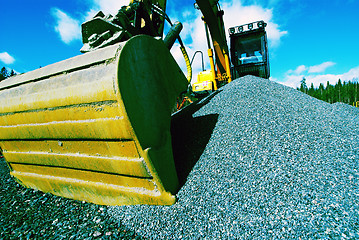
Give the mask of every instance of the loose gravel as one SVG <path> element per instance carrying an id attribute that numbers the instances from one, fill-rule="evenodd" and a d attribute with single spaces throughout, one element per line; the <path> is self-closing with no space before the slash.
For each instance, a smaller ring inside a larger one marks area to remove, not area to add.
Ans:
<path id="1" fill-rule="evenodd" d="M 315 99 L 296 90 L 271 81 L 247 75 L 228 84 L 207 98 L 184 109 L 172 117 L 172 131 L 174 154 L 181 187 L 177 194 L 177 202 L 171 206 L 126 206 L 106 207 L 66 199 L 23 188 L 11 179 L 4 161 L 0 159 L 0 231 L 0 239 L 132 239 L 260 239 L 287 238 L 304 239 L 359 239 L 359 193 L 358 186 L 359 168 L 359 109 L 341 103 L 331 104 Z"/>
<path id="2" fill-rule="evenodd" d="M 107 212 L 119 222 L 144 237 L 152 239 L 268 239 L 278 238 L 313 239 L 329 239 L 333 238 L 352 239 L 359 239 L 359 193 L 358 189 L 359 165 L 359 109 L 343 104 L 331 104 L 315 99 L 296 90 L 271 81 L 251 76 L 246 76 L 227 84 L 219 92 L 173 116 L 172 134 L 177 168 L 183 185 L 177 194 L 178 202 L 171 206 L 132 206 L 110 207 Z"/>
<path id="3" fill-rule="evenodd" d="M 87 203 L 63 198 L 31 189 L 24 188 L 20 185 L 10 176 L 8 168 L 3 158 L 0 158 L 0 239 L 70 239 L 143 239 L 132 230 L 114 221 L 107 213 L 107 207 Z"/>

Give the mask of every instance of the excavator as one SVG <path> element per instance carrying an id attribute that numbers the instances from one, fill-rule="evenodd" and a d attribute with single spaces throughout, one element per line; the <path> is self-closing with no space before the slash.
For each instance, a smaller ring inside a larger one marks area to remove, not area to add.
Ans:
<path id="1" fill-rule="evenodd" d="M 232 66 L 230 66 L 228 57 L 226 54 L 224 60 L 216 62 L 216 66 L 213 58 L 213 54 L 208 31 L 208 25 L 205 21 L 206 36 L 208 45 L 208 54 L 210 61 L 211 68 L 207 71 L 203 69 L 197 76 L 197 80 L 192 85 L 192 91 L 195 96 L 207 95 L 209 93 L 216 90 L 221 86 L 230 82 L 233 77 L 235 79 L 247 75 L 252 75 L 264 78 L 269 79 L 270 75 L 269 69 L 268 44 L 265 28 L 267 24 L 263 21 L 258 21 L 234 27 L 229 28 L 230 46 L 230 57 Z M 221 50 L 224 52 L 228 52 L 227 44 L 225 41 L 225 37 L 220 37 L 224 40 L 220 45 L 215 42 L 213 44 L 216 53 Z M 223 21 L 223 10 L 219 15 L 220 21 L 219 26 L 224 26 Z M 220 34 L 215 33 L 211 34 L 215 36 L 224 36 L 224 28 L 216 28 L 222 30 Z M 215 59 L 221 59 L 217 54 Z"/>
<path id="2" fill-rule="evenodd" d="M 105 205 L 133 205 L 137 204 L 168 205 L 175 203 L 179 184 L 173 157 L 170 132 L 171 112 L 179 96 L 189 89 L 191 77 L 191 66 L 187 53 L 179 35 L 182 28 L 181 22 L 172 23 L 166 13 L 166 0 L 132 0 L 129 5 L 121 8 L 115 16 L 98 13 L 90 20 L 82 24 L 82 54 L 0 82 L 0 149 L 15 180 L 24 186 L 63 197 Z M 223 12 L 216 0 L 196 0 L 196 7 L 201 10 L 207 31 L 207 36 L 211 35 L 214 52 L 209 50 L 212 68 L 211 76 L 215 82 L 224 81 L 231 82 L 231 69 L 223 22 Z M 180 43 L 182 53 L 186 61 L 188 71 L 187 78 L 169 51 L 176 40 Z M 170 31 L 162 38 L 166 20 L 170 25 Z"/>
<path id="3" fill-rule="evenodd" d="M 229 30 L 230 43 L 231 47 L 231 58 L 233 66 L 231 70 L 234 77 L 238 78 L 249 74 L 263 78 L 269 79 L 270 75 L 269 67 L 268 46 L 267 38 L 265 28 L 267 24 L 263 21 L 258 21 L 235 27 L 231 27 Z"/>

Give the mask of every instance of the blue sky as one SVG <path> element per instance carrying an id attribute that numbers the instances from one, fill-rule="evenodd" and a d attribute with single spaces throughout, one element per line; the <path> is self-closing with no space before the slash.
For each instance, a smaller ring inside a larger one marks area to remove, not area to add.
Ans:
<path id="1" fill-rule="evenodd" d="M 268 23 L 267 30 L 270 43 L 269 47 L 271 74 L 271 79 L 293 87 L 298 86 L 301 79 L 305 76 L 308 85 L 312 83 L 317 86 L 328 81 L 335 83 L 340 77 L 343 81 L 347 81 L 359 78 L 359 49 L 358 44 L 359 34 L 357 23 L 357 12 L 359 8 L 359 0 L 333 0 L 329 1 L 289 0 L 219 0 L 225 13 L 224 17 L 226 29 L 235 26 L 262 19 Z M 0 30 L 0 66 L 5 66 L 21 73 L 33 70 L 80 54 L 79 50 L 82 46 L 80 28 L 80 24 L 91 17 L 100 9 L 107 13 L 114 13 L 123 5 L 128 4 L 128 0 L 75 0 L 71 1 L 55 0 L 35 0 L 31 1 L 17 0 L 1 0 Z M 184 23 L 184 29 L 181 34 L 190 56 L 197 50 L 202 50 L 206 54 L 206 42 L 203 24 L 200 19 L 200 12 L 193 7 L 194 0 L 177 1 L 173 0 L 167 0 L 167 13 L 173 21 L 178 20 Z M 179 49 L 175 48 L 171 51 L 185 71 L 184 64 Z M 199 72 L 201 64 L 198 58 L 194 65 L 194 73 Z M 208 67 L 208 58 L 204 58 Z"/>

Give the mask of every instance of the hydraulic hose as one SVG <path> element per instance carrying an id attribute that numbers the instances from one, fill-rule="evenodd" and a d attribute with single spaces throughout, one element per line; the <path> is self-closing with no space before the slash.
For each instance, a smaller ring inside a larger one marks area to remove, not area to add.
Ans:
<path id="1" fill-rule="evenodd" d="M 180 45 L 180 47 L 183 57 L 184 57 L 187 69 L 187 79 L 190 84 L 192 77 L 192 70 L 191 63 L 188 56 L 187 52 L 183 43 L 179 35 L 179 31 L 181 31 L 182 27 L 180 28 L 175 26 L 177 25 L 183 25 L 179 23 L 172 24 L 168 16 L 164 11 L 154 4 L 152 4 L 153 10 L 154 10 L 165 18 L 171 26 L 173 32 L 172 34 L 170 29 L 170 33 L 168 33 L 165 39 L 165 43 L 169 48 L 171 47 L 173 43 L 171 43 L 174 34 L 177 34 L 177 39 Z M 178 28 L 179 30 L 178 32 L 177 33 Z"/>
<path id="2" fill-rule="evenodd" d="M 190 84 L 192 77 L 192 69 L 190 61 L 186 50 L 181 40 L 180 43 L 181 47 L 180 48 L 185 60 L 187 69 L 187 79 Z M 180 38 L 177 39 L 180 40 Z"/>

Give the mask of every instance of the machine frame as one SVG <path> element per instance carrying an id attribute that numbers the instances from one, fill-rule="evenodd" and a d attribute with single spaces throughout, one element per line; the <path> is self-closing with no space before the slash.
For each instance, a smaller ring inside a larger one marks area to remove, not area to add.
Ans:
<path id="1" fill-rule="evenodd" d="M 251 23 L 230 28 L 229 31 L 231 55 L 231 61 L 233 65 L 232 69 L 232 74 L 234 78 L 238 78 L 247 75 L 252 75 L 268 79 L 270 76 L 269 60 L 268 51 L 268 43 L 265 28 L 267 24 L 263 21 L 259 21 Z M 242 51 L 240 52 L 239 46 L 241 47 Z M 242 55 L 247 56 L 241 58 L 241 54 Z M 252 53 L 248 53 L 248 51 L 252 51 Z M 257 52 L 256 56 L 253 52 Z"/>

